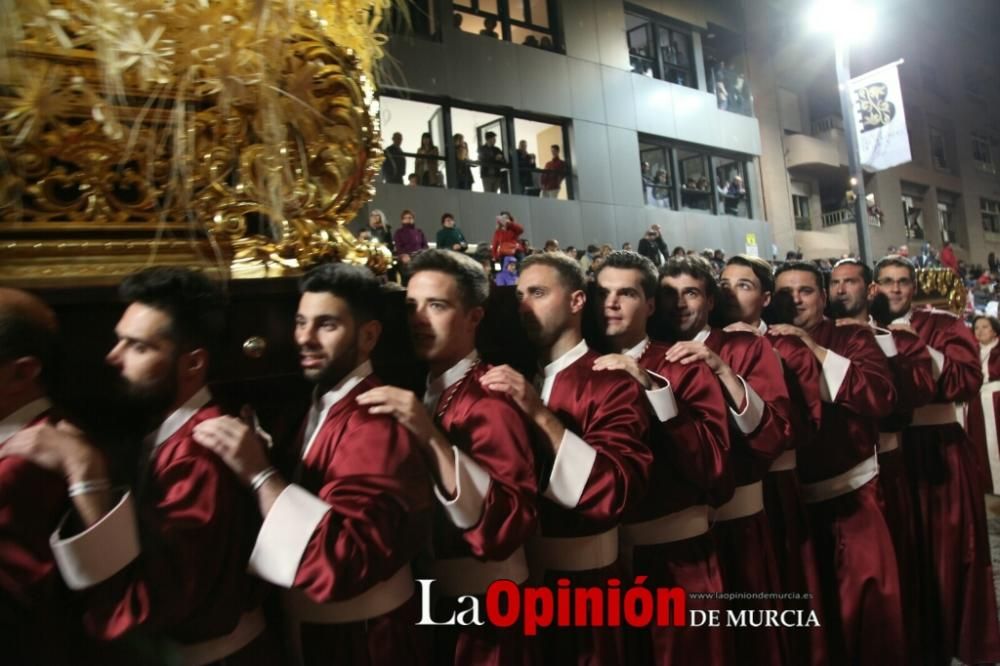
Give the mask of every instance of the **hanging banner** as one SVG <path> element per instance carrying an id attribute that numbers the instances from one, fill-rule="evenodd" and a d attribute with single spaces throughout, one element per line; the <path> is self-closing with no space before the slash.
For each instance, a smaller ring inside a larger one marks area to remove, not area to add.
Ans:
<path id="1" fill-rule="evenodd" d="M 861 165 L 869 171 L 881 171 L 911 161 L 911 156 L 898 71 L 899 61 L 877 69 L 852 79 L 847 83 L 854 112 L 855 128 Z"/>

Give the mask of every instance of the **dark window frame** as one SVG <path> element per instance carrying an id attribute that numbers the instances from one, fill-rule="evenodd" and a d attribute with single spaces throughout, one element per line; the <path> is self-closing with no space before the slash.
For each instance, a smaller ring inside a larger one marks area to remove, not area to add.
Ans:
<path id="1" fill-rule="evenodd" d="M 626 28 L 626 48 L 628 48 L 628 34 L 642 28 L 646 28 L 646 40 L 652 55 L 641 56 L 629 53 L 630 65 L 633 58 L 643 61 L 651 61 L 653 77 L 666 82 L 694 89 L 700 89 L 697 73 L 697 67 L 694 56 L 694 41 L 693 36 L 696 31 L 693 27 L 632 5 L 625 4 L 625 15 L 641 20 L 643 24 L 630 29 Z M 687 68 L 674 63 L 666 62 L 663 57 L 663 45 L 661 41 L 661 31 L 666 31 L 669 35 L 678 34 L 686 40 L 685 57 L 687 61 Z M 687 76 L 690 83 L 677 83 L 668 78 L 668 72 L 678 72 L 683 71 Z M 634 73 L 643 74 L 632 67 Z"/>
<path id="2" fill-rule="evenodd" d="M 500 146 L 508 163 L 508 191 L 504 194 L 524 195 L 517 161 L 514 157 L 518 141 L 514 128 L 515 120 L 525 120 L 561 127 L 562 149 L 561 159 L 566 163 L 565 181 L 567 200 L 576 200 L 576 195 L 571 146 L 570 141 L 571 119 L 554 117 L 522 111 L 511 107 L 495 106 L 458 100 L 448 97 L 430 95 L 384 87 L 378 93 L 379 100 L 383 97 L 424 103 L 438 106 L 442 114 L 442 130 L 447 144 L 439 147 L 442 154 L 438 159 L 445 161 L 445 189 L 456 189 L 458 169 L 456 157 L 452 140 L 454 136 L 452 112 L 456 109 L 492 114 L 503 120 L 505 127 L 505 144 Z M 470 160 L 475 162 L 477 154 L 472 145 L 477 137 L 466 137 L 466 142 L 470 144 Z M 533 172 L 542 173 L 545 168 L 535 168 Z M 411 157 L 411 153 L 403 153 L 407 157 Z M 383 134 L 383 145 L 386 138 Z"/>
<path id="3" fill-rule="evenodd" d="M 532 23 L 530 0 L 496 0 L 497 13 L 480 9 L 480 0 L 469 0 L 470 6 L 460 5 L 452 2 L 451 7 L 453 13 L 467 14 L 483 18 L 496 18 L 500 32 L 499 39 L 510 43 L 519 44 L 512 40 L 512 28 L 516 27 L 524 30 L 549 36 L 552 41 L 552 52 L 564 53 L 564 37 L 560 28 L 561 24 L 558 3 L 554 0 L 545 0 L 548 14 L 548 26 Z M 524 9 L 524 20 L 511 18 L 510 7 L 511 2 L 519 2 Z"/>

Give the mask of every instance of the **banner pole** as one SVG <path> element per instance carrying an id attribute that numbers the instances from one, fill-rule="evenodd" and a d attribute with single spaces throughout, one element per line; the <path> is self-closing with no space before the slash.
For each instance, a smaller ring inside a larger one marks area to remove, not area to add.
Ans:
<path id="1" fill-rule="evenodd" d="M 848 157 L 851 188 L 855 196 L 853 207 L 858 240 L 860 260 L 866 265 L 872 266 L 871 238 L 867 217 L 867 207 L 863 172 L 860 162 L 855 116 L 849 83 L 850 79 L 849 48 L 846 38 L 835 37 L 835 55 L 837 78 Z"/>

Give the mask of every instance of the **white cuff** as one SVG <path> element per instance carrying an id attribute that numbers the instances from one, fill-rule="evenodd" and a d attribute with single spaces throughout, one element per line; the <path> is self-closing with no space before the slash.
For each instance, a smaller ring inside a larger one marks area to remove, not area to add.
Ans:
<path id="1" fill-rule="evenodd" d="M 127 491 L 118 504 L 93 525 L 81 533 L 65 539 L 60 538 L 60 532 L 70 514 L 66 515 L 50 538 L 50 543 L 56 563 L 68 587 L 75 590 L 85 589 L 107 580 L 126 566 L 141 553 L 136 515 L 131 493 Z"/>
<path id="2" fill-rule="evenodd" d="M 898 355 L 898 351 L 892 333 L 876 333 L 875 338 L 876 341 L 883 352 L 886 358 L 892 358 Z"/>
<path id="3" fill-rule="evenodd" d="M 286 487 L 274 502 L 261 527 L 249 561 L 248 570 L 262 579 L 285 588 L 292 588 L 303 555 L 313 534 L 325 515 L 332 507 L 300 486 L 292 484 Z"/>
<path id="4" fill-rule="evenodd" d="M 730 414 L 739 429 L 743 434 L 748 435 L 757 429 L 763 417 L 764 403 L 762 399 L 746 382 L 741 376 L 737 375 L 744 388 L 746 396 L 745 405 L 742 411 L 738 412 L 732 407 L 729 408 Z"/>
<path id="5" fill-rule="evenodd" d="M 669 381 L 665 378 L 653 372 L 647 371 L 647 373 L 664 383 L 664 386 L 654 389 L 644 391 L 649 403 L 660 422 L 666 422 L 673 418 L 679 413 L 677 404 Z"/>
<path id="6" fill-rule="evenodd" d="M 575 508 L 583 494 L 597 455 L 596 450 L 570 430 L 566 429 L 554 461 L 548 487 L 542 495 L 567 509 Z"/>
<path id="7" fill-rule="evenodd" d="M 945 356 L 939 351 L 933 348 L 928 345 L 927 348 L 932 360 L 932 372 L 934 380 L 937 381 L 942 375 L 945 362 Z"/>
<path id="8" fill-rule="evenodd" d="M 461 529 L 467 529 L 478 523 L 482 512 L 484 502 L 491 483 L 491 479 L 488 473 L 479 466 L 473 459 L 462 452 L 456 447 L 452 446 L 455 460 L 456 492 L 455 497 L 449 500 L 443 496 L 435 483 L 434 490 L 435 494 L 454 524 Z"/>
<path id="9" fill-rule="evenodd" d="M 849 359 L 838 354 L 827 348 L 826 358 L 822 365 L 822 376 L 820 385 L 822 402 L 834 403 L 848 371 L 850 366 Z"/>

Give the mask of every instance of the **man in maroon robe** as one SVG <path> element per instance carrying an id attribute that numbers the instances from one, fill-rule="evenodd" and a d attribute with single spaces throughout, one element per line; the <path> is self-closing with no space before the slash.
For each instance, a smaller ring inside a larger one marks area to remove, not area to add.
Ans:
<path id="1" fill-rule="evenodd" d="M 872 269 L 858 260 L 849 258 L 839 261 L 833 268 L 828 289 L 830 301 L 839 325 L 853 324 L 870 327 L 888 362 L 897 392 L 897 400 L 891 415 L 879 421 L 878 459 L 879 473 L 878 480 L 884 503 L 886 521 L 892 536 L 898 566 L 905 625 L 907 630 L 906 663 L 918 660 L 921 653 L 920 641 L 922 634 L 919 607 L 919 579 L 916 557 L 918 545 L 914 529 L 916 520 L 901 450 L 902 431 L 909 423 L 915 409 L 932 401 L 935 387 L 930 356 L 918 335 L 897 325 L 894 330 L 881 329 L 869 314 L 869 298 L 877 294 Z"/>
<path id="2" fill-rule="evenodd" d="M 609 578 L 620 578 L 618 550 L 618 526 L 624 514 L 645 495 L 652 457 L 646 444 L 649 419 L 641 386 L 624 371 L 593 372 L 598 355 L 588 348 L 581 331 L 586 280 L 578 263 L 561 254 L 540 254 L 525 259 L 517 287 L 521 321 L 537 349 L 542 367 L 540 390 L 509 366 L 494 367 L 479 380 L 486 388 L 510 395 L 540 433 L 544 491 L 538 505 L 542 535 L 531 543 L 529 559 L 538 572 L 544 571 L 546 582 L 554 586 L 558 578 L 567 578 L 572 586 L 606 586 Z M 545 663 L 581 664 L 624 664 L 622 633 L 619 627 L 569 627 L 548 630 L 541 634 Z"/>
<path id="3" fill-rule="evenodd" d="M 823 366 L 820 388 L 823 404 L 820 432 L 814 445 L 798 451 L 798 466 L 803 496 L 808 506 L 822 582 L 831 664 L 874 664 L 902 663 L 903 627 L 898 574 L 890 533 L 881 509 L 876 454 L 879 419 L 890 415 L 897 394 L 884 355 L 867 326 L 839 326 L 823 316 L 826 298 L 822 275 L 813 263 L 788 262 L 776 271 L 775 288 L 792 296 L 796 311 L 794 324 L 771 325 L 768 335 L 791 335 L 802 339 Z"/>
<path id="4" fill-rule="evenodd" d="M 71 610 L 67 591 L 59 576 L 48 539 L 69 506 L 66 480 L 52 471 L 19 457 L 0 458 L 0 643 L 5 661 L 14 664 L 84 663 L 87 659 L 81 652 L 82 626 Z M 49 419 L 52 408 L 47 389 L 52 375 L 57 333 L 56 317 L 49 307 L 36 297 L 20 290 L 0 288 L 0 452 L 7 440 L 26 428 Z"/>
<path id="5" fill-rule="evenodd" d="M 621 527 L 622 542 L 632 557 L 630 564 L 633 574 L 647 576 L 650 587 L 680 587 L 688 593 L 719 594 L 724 591 L 715 542 L 709 530 L 708 494 L 725 478 L 729 449 L 727 415 L 721 386 L 705 362 L 684 364 L 666 361 L 667 344 L 651 341 L 645 331 L 655 307 L 659 276 L 651 260 L 631 252 L 614 252 L 607 257 L 596 275 L 598 304 L 603 331 L 614 352 L 596 360 L 594 370 L 626 370 L 642 384 L 652 415 L 649 442 L 653 457 L 649 491 L 635 508 L 628 512 Z M 649 631 L 637 631 L 629 657 L 630 663 L 685 664 L 696 654 L 700 664 L 722 664 L 735 663 L 731 634 L 726 628 L 653 626 Z M 721 599 L 689 599 L 688 609 L 725 611 Z"/>
<path id="6" fill-rule="evenodd" d="M 796 469 L 797 449 L 810 446 L 819 428 L 822 408 L 819 386 L 821 368 L 817 359 L 801 340 L 792 336 L 765 337 L 782 361 L 784 379 L 791 404 L 789 415 L 792 433 L 785 450 L 771 465 L 763 481 L 765 513 L 771 528 L 776 559 L 783 589 L 786 593 L 810 595 L 807 600 L 784 599 L 783 608 L 816 612 L 818 626 L 785 628 L 791 663 L 823 666 L 828 663 L 828 657 L 821 599 L 822 595 L 814 544 L 810 534 L 807 514 L 801 495 Z M 767 333 L 768 325 L 763 318 L 764 310 L 770 305 L 774 289 L 773 271 L 769 263 L 756 257 L 736 255 L 727 262 L 720 279 L 720 287 L 738 313 L 738 321 L 726 326 L 727 331 L 743 330 L 760 335 Z"/>
<path id="7" fill-rule="evenodd" d="M 672 291 L 676 304 L 673 320 L 674 332 L 680 341 L 672 345 L 666 356 L 667 361 L 687 363 L 703 358 L 722 386 L 729 413 L 730 462 L 734 488 L 713 498 L 714 530 L 719 550 L 726 592 L 770 594 L 781 590 L 771 530 L 764 513 L 762 480 L 773 462 L 785 449 L 791 436 L 789 417 L 790 404 L 780 362 L 769 344 L 759 335 L 743 331 L 726 331 L 709 326 L 709 317 L 715 307 L 723 303 L 709 263 L 698 257 L 677 257 L 669 260 L 661 269 L 661 289 Z M 735 631 L 736 652 L 757 663 L 784 663 L 789 657 L 782 627 L 747 628 Z M 737 609 L 758 610 L 780 610 L 781 604 L 770 598 L 735 601 L 730 605 Z M 748 551 L 756 555 L 751 558 L 745 557 Z"/>
<path id="8" fill-rule="evenodd" d="M 537 487 L 529 426 L 525 416 L 506 395 L 485 389 L 479 380 L 492 367 L 481 359 L 476 348 L 476 334 L 489 293 L 489 280 L 481 265 L 465 254 L 444 250 L 428 250 L 415 257 L 409 267 L 407 294 L 410 330 L 418 358 L 427 362 L 430 370 L 422 403 L 411 391 L 389 386 L 374 388 L 358 397 L 358 404 L 370 406 L 372 413 L 389 413 L 415 435 L 429 462 L 437 499 L 433 536 L 433 561 L 423 577 L 435 580 L 434 589 L 441 597 L 435 608 L 435 616 L 445 620 L 469 605 L 457 602 L 463 595 L 480 597 L 480 609 L 489 584 L 505 578 L 521 585 L 529 575 L 523 544 L 535 533 L 537 521 L 536 501 Z M 434 663 L 463 665 L 538 663 L 534 644 L 518 626 L 504 629 L 488 624 L 463 626 L 440 626 L 435 629 Z"/>
<path id="9" fill-rule="evenodd" d="M 244 420 L 226 417 L 201 424 L 195 432 L 196 441 L 216 452 L 255 493 L 264 520 L 249 559 L 249 571 L 282 588 L 292 658 L 301 664 L 373 664 L 428 663 L 429 642 L 417 626 L 419 603 L 409 562 L 423 546 L 429 531 L 433 500 L 429 472 L 415 436 L 396 420 L 358 403 L 358 396 L 381 385 L 368 359 L 380 335 L 382 296 L 377 278 L 365 268 L 344 264 L 327 264 L 314 269 L 303 279 L 294 332 L 305 377 L 316 384 L 313 401 L 299 438 L 289 450 L 287 467 L 280 472 L 270 465 L 261 436 Z"/>
<path id="10" fill-rule="evenodd" d="M 922 585 L 920 611 L 924 619 L 922 649 L 927 663 L 948 663 L 954 656 L 967 663 L 1000 662 L 1000 638 L 981 482 L 971 443 L 964 429 L 963 403 L 976 398 L 982 381 L 978 346 L 968 327 L 954 315 L 940 310 L 914 310 L 912 302 L 916 289 L 915 269 L 907 259 L 890 255 L 877 262 L 875 282 L 888 299 L 894 327 L 916 332 L 932 359 L 935 388 L 933 402 L 917 409 L 903 435 L 903 454 L 916 505 L 919 573 Z"/>
<path id="11" fill-rule="evenodd" d="M 225 318 L 223 294 L 203 274 L 176 268 L 151 268 L 128 277 L 121 285 L 120 294 L 129 304 L 115 329 L 118 341 L 106 359 L 119 372 L 125 407 L 149 416 L 155 427 L 143 442 L 136 482 L 120 499 L 114 498 L 104 457 L 81 433 L 63 425 L 39 424 L 10 438 L 0 455 L 20 455 L 66 476 L 74 509 L 50 540 L 62 578 L 71 589 L 85 591 L 84 625 L 97 639 L 112 640 L 143 631 L 163 641 L 164 658 L 188 664 L 267 664 L 279 658 L 259 604 L 259 588 L 247 574 L 245 565 L 256 526 L 253 504 L 238 481 L 217 456 L 195 444 L 191 433 L 199 422 L 220 415 L 205 384 L 211 350 L 221 339 Z"/>

